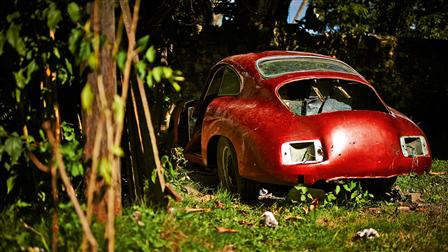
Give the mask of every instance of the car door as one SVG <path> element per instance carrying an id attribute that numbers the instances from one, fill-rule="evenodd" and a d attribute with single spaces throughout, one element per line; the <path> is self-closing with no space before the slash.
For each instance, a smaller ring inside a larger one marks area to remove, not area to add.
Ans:
<path id="1" fill-rule="evenodd" d="M 239 95 L 242 87 L 240 78 L 234 69 L 226 65 L 220 65 L 212 70 L 211 78 L 201 97 L 200 101 L 189 116 L 191 116 L 189 128 L 194 130 L 190 130 L 190 141 L 185 150 L 198 153 L 200 148 L 202 124 L 207 107 L 213 99 L 219 96 L 234 96 Z"/>

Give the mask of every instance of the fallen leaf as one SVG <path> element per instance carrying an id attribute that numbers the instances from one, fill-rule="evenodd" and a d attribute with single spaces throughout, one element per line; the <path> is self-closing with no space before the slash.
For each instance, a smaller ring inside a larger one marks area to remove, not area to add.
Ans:
<path id="1" fill-rule="evenodd" d="M 422 201 L 421 197 L 421 193 L 410 193 L 411 201 L 413 203 L 417 203 Z"/>
<path id="2" fill-rule="evenodd" d="M 222 252 L 231 252 L 236 251 L 236 249 L 234 245 L 227 245 L 221 250 L 219 251 Z"/>
<path id="3" fill-rule="evenodd" d="M 223 209 L 224 208 L 224 204 L 222 202 L 218 201 L 216 202 L 215 203 L 215 208 L 219 209 Z"/>
<path id="4" fill-rule="evenodd" d="M 303 210 L 305 215 L 306 215 L 310 212 L 309 209 L 310 208 L 303 207 L 302 210 Z"/>
<path id="5" fill-rule="evenodd" d="M 305 219 L 303 217 L 299 216 L 289 216 L 284 219 L 287 221 L 304 221 Z"/>
<path id="6" fill-rule="evenodd" d="M 399 206 L 397 209 L 400 211 L 406 212 L 410 212 L 411 211 L 410 207 L 406 206 Z"/>
<path id="7" fill-rule="evenodd" d="M 318 199 L 313 199 L 313 201 L 311 203 L 310 207 L 310 211 L 312 211 L 318 208 L 319 203 Z"/>
<path id="8" fill-rule="evenodd" d="M 214 198 L 213 195 L 206 194 L 206 195 L 201 196 L 199 199 L 200 202 L 206 202 L 210 201 Z"/>
<path id="9" fill-rule="evenodd" d="M 248 216 L 248 212 L 243 210 L 238 210 L 239 213 L 244 216 Z"/>
<path id="10" fill-rule="evenodd" d="M 249 227 L 253 227 L 255 225 L 245 220 L 242 220 L 240 221 L 239 222 L 240 225 L 244 225 Z"/>
<path id="11" fill-rule="evenodd" d="M 185 208 L 185 212 L 189 213 L 200 212 L 209 212 L 212 210 L 209 208 Z"/>
<path id="12" fill-rule="evenodd" d="M 381 208 L 375 207 L 371 207 L 373 208 L 368 208 L 367 210 L 372 213 L 377 214 L 381 214 L 382 211 Z"/>
<path id="13" fill-rule="evenodd" d="M 446 172 L 429 172 L 430 175 L 435 175 L 439 176 L 441 175 L 445 175 L 448 173 Z"/>
<path id="14" fill-rule="evenodd" d="M 222 227 L 216 227 L 216 231 L 219 233 L 238 233 L 239 231 L 234 229 Z"/>

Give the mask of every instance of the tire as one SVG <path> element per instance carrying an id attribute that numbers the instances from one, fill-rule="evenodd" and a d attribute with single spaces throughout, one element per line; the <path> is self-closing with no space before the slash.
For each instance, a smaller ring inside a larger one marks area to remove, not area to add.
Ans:
<path id="1" fill-rule="evenodd" d="M 231 142 L 226 138 L 222 137 L 218 140 L 217 149 L 217 163 L 218 175 L 220 183 L 221 188 L 225 189 L 235 195 L 239 195 L 242 200 L 254 200 L 258 194 L 257 189 L 257 184 L 253 181 L 244 178 L 239 175 L 238 165 L 238 161 L 236 153 L 234 148 Z"/>

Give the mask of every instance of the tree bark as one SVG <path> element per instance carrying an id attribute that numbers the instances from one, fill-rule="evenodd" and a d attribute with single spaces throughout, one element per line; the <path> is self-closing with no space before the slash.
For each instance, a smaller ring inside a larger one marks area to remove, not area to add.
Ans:
<path id="1" fill-rule="evenodd" d="M 94 101 L 90 112 L 83 111 L 83 126 L 85 134 L 84 159 L 91 162 L 95 141 L 96 127 L 104 111 L 104 107 L 112 111 L 113 100 L 116 93 L 116 67 L 112 53 L 115 40 L 115 15 L 114 2 L 106 0 L 96 0 L 93 5 L 91 13 L 92 26 L 95 36 L 104 36 L 104 42 L 99 49 L 98 62 L 98 68 L 90 74 L 87 78 L 94 94 Z M 116 213 L 121 212 L 121 178 L 119 169 L 116 173 L 114 184 L 115 188 L 114 204 Z M 94 201 L 93 213 L 101 220 L 106 220 L 107 216 L 106 200 L 103 196 L 101 201 Z M 101 147 L 99 157 L 107 158 L 110 150 L 107 141 L 107 135 L 105 133 L 101 142 Z M 104 87 L 105 104 L 101 104 L 98 80 L 99 75 L 102 80 Z M 95 184 L 95 195 L 101 195 L 104 185 L 103 181 Z M 91 171 L 88 171 L 86 178 L 88 178 Z M 120 164 L 116 167 L 120 168 Z"/>

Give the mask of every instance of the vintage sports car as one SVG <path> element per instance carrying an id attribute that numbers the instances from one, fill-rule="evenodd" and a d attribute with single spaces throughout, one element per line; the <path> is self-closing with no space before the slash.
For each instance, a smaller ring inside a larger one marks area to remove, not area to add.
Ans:
<path id="1" fill-rule="evenodd" d="M 244 197 L 257 193 L 256 182 L 281 185 L 313 184 L 317 182 L 345 179 L 365 179 L 381 189 L 390 188 L 398 175 L 427 172 L 431 166 L 431 153 L 426 136 L 419 127 L 406 116 L 385 104 L 371 84 L 350 66 L 343 62 L 331 57 L 313 53 L 286 51 L 267 51 L 233 56 L 223 59 L 212 68 L 203 93 L 199 100 L 186 102 L 177 106 L 172 117 L 172 129 L 175 145 L 183 147 L 185 156 L 189 161 L 202 167 L 204 171 L 217 172 L 221 186 Z"/>

